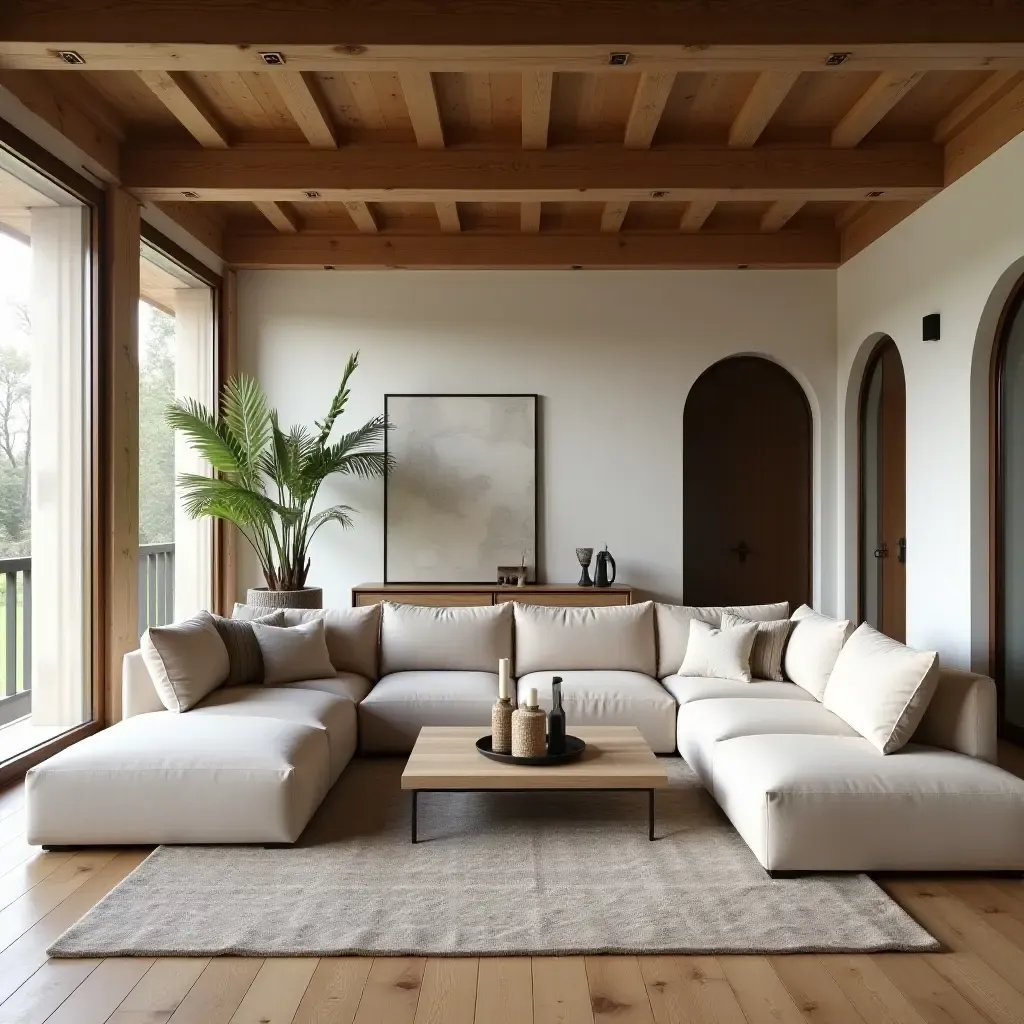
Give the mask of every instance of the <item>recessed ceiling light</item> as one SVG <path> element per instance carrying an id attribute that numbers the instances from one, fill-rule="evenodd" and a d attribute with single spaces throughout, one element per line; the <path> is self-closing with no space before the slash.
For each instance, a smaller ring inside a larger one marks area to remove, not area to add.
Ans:
<path id="1" fill-rule="evenodd" d="M 738 270 L 745 270 L 749 268 L 749 264 L 740 264 L 736 266 Z"/>
<path id="2" fill-rule="evenodd" d="M 182 194 L 183 197 L 189 199 L 199 199 L 199 194 L 194 191 L 183 191 Z"/>
<path id="3" fill-rule="evenodd" d="M 83 65 L 87 62 L 77 51 L 69 50 L 64 51 L 57 51 L 57 55 L 62 62 L 71 65 Z"/>
<path id="4" fill-rule="evenodd" d="M 306 198 L 312 200 L 319 199 L 321 195 L 320 191 L 312 190 L 308 190 L 303 193 Z"/>
<path id="5" fill-rule="evenodd" d="M 880 197 L 884 195 L 884 191 L 878 190 L 867 192 L 867 198 L 876 198 Z"/>
<path id="6" fill-rule="evenodd" d="M 574 270 L 580 270 L 582 269 L 582 265 L 581 265 L 575 264 L 577 265 L 571 265 L 571 269 Z"/>
<path id="7" fill-rule="evenodd" d="M 826 66 L 838 66 L 846 62 L 852 55 L 850 52 L 833 52 L 828 55 L 825 62 Z"/>
<path id="8" fill-rule="evenodd" d="M 280 66 L 285 64 L 285 56 L 279 51 L 259 51 L 259 55 L 265 64 L 272 66 Z"/>
<path id="9" fill-rule="evenodd" d="M 662 198 L 668 195 L 668 192 L 664 190 L 657 190 L 651 192 L 651 198 L 657 199 Z"/>
<path id="10" fill-rule="evenodd" d="M 631 55 L 629 52 L 613 52 L 609 54 L 608 64 L 612 66 L 623 66 L 629 63 Z"/>

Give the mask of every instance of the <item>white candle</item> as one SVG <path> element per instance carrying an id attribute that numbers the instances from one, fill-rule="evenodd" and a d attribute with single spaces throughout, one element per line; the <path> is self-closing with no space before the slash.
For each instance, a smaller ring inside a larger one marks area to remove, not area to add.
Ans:
<path id="1" fill-rule="evenodd" d="M 499 699 L 507 699 L 509 696 L 509 658 L 500 658 L 498 664 Z"/>
<path id="2" fill-rule="evenodd" d="M 538 707 L 538 693 L 537 688 L 531 687 L 528 691 L 527 707 Z"/>

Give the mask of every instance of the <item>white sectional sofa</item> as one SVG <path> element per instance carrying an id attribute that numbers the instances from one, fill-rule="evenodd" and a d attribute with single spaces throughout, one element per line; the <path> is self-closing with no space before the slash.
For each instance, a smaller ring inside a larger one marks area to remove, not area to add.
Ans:
<path id="1" fill-rule="evenodd" d="M 561 675 L 568 724 L 635 724 L 658 754 L 680 751 L 768 872 L 778 873 L 829 870 L 1024 870 L 1024 782 L 996 767 L 995 688 L 992 679 L 945 669 L 910 744 L 887 755 L 795 682 L 679 676 L 693 618 L 718 626 L 725 610 L 646 603 L 621 608 L 558 608 L 511 603 L 481 608 L 425 608 L 392 604 L 347 610 L 285 612 L 287 626 L 322 618 L 333 675 L 276 686 L 234 686 L 215 690 L 186 713 L 166 711 L 139 652 L 124 660 L 124 721 L 62 752 L 29 772 L 27 780 L 28 841 L 47 845 L 294 842 L 353 754 L 406 754 L 423 725 L 488 725 L 497 690 L 497 660 L 511 656 L 520 694 L 535 686 L 547 705 L 553 675 Z M 789 617 L 786 604 L 729 609 L 748 619 L 775 620 Z"/>

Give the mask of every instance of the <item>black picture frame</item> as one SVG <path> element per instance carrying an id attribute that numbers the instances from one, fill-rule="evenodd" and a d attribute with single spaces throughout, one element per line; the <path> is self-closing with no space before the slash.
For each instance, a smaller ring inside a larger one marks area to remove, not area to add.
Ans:
<path id="1" fill-rule="evenodd" d="M 534 489 L 533 502 L 534 560 L 532 580 L 528 577 L 528 582 L 535 583 L 541 579 L 541 556 L 539 502 L 540 480 L 540 395 L 536 393 L 463 393 L 459 392 L 439 393 L 384 393 L 384 413 L 387 423 L 391 423 L 389 403 L 394 399 L 450 399 L 455 398 L 478 399 L 531 399 L 533 404 L 534 456 Z M 463 581 L 391 579 L 388 573 L 388 500 L 389 476 L 384 477 L 383 522 L 383 579 L 385 584 L 412 585 L 425 585 L 440 584 L 453 586 L 496 585 L 496 577 L 484 580 Z M 384 451 L 388 452 L 388 435 L 391 431 L 385 431 Z"/>

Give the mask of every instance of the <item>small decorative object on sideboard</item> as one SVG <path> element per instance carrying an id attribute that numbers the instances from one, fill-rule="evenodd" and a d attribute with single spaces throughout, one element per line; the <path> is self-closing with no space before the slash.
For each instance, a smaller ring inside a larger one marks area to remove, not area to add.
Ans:
<path id="1" fill-rule="evenodd" d="M 565 752 L 566 746 L 566 718 L 562 703 L 562 696 L 561 692 L 562 678 L 554 675 L 552 682 L 552 709 L 548 716 L 548 732 L 547 749 L 549 755 L 559 755 Z"/>
<path id="2" fill-rule="evenodd" d="M 578 583 L 579 587 L 590 587 L 594 585 L 588 571 L 590 566 L 593 554 L 593 548 L 579 547 L 575 549 L 577 558 L 581 566 L 582 570 L 581 576 Z"/>
<path id="3" fill-rule="evenodd" d="M 497 571 L 497 582 L 501 585 L 505 585 L 523 587 L 527 585 L 529 572 L 526 563 L 526 552 L 524 551 L 522 556 L 521 563 L 516 566 L 498 566 Z"/>
<path id="4" fill-rule="evenodd" d="M 615 562 L 608 550 L 606 544 L 604 550 L 598 553 L 595 574 L 594 586 L 599 587 L 607 587 L 614 583 L 616 576 L 616 567 Z M 608 572 L 610 566 L 611 576 L 609 577 Z"/>
<path id="5" fill-rule="evenodd" d="M 492 749 L 495 753 L 510 754 L 512 750 L 512 721 L 513 709 L 511 700 L 509 696 L 509 658 L 500 658 L 499 663 L 499 697 L 492 709 Z"/>
<path id="6" fill-rule="evenodd" d="M 513 757 L 528 758 L 542 757 L 546 754 L 545 729 L 547 715 L 539 708 L 537 688 L 529 688 L 526 701 L 512 714 L 512 753 Z"/>

